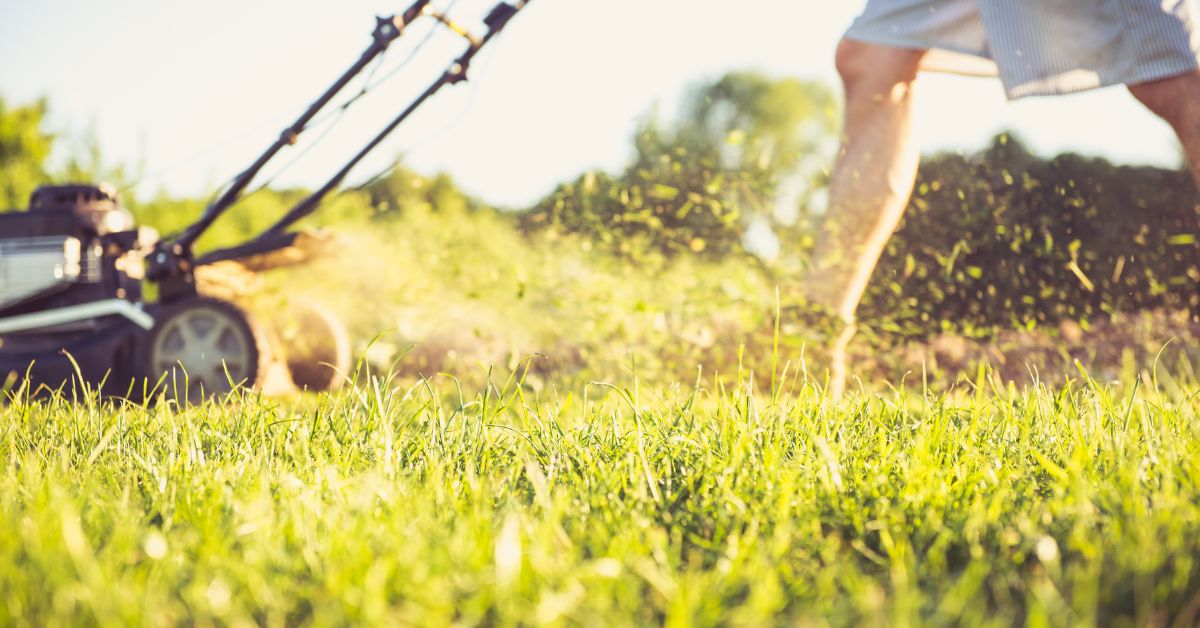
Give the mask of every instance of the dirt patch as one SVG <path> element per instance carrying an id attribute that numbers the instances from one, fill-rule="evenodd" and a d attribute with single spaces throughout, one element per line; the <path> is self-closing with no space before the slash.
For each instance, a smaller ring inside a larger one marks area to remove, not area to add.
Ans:
<path id="1" fill-rule="evenodd" d="M 942 383 L 952 383 L 964 377 L 973 377 L 981 364 L 987 364 L 1003 381 L 1028 382 L 1036 375 L 1040 380 L 1052 383 L 1079 377 L 1081 367 L 1093 378 L 1103 381 L 1116 380 L 1131 373 L 1153 369 L 1157 365 L 1175 372 L 1190 373 L 1200 355 L 1200 318 L 1188 312 L 1151 311 L 1117 315 L 1084 325 L 1067 321 L 1055 327 L 1000 331 L 988 338 L 974 339 L 952 334 L 942 334 L 923 342 L 900 342 L 893 347 L 874 350 L 860 343 L 855 349 L 864 371 L 878 373 L 893 381 L 906 374 L 919 376 L 924 372 L 929 378 Z"/>

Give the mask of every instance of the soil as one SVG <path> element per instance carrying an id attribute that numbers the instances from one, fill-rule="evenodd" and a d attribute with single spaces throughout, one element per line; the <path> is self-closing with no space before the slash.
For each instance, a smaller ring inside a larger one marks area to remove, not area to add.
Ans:
<path id="1" fill-rule="evenodd" d="M 1060 383 L 1068 379 L 1079 379 L 1083 373 L 1098 381 L 1114 381 L 1133 374 L 1150 373 L 1157 368 L 1178 375 L 1194 376 L 1200 357 L 1200 316 L 1187 312 L 1150 311 L 1117 315 L 1084 325 L 1069 321 L 1054 327 L 1000 331 L 988 338 L 974 339 L 952 334 L 941 334 L 924 341 L 897 342 L 894 347 L 874 350 L 860 343 L 855 349 L 864 371 L 876 373 L 896 382 L 903 375 L 920 378 L 923 372 L 931 379 L 943 384 L 974 378 L 980 366 L 986 364 L 1002 381 L 1028 384 L 1035 379 L 1048 383 Z"/>

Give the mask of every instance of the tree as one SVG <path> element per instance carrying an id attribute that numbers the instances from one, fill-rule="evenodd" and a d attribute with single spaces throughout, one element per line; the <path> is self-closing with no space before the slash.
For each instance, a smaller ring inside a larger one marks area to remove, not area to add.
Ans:
<path id="1" fill-rule="evenodd" d="M 46 102 L 42 100 L 25 106 L 11 107 L 0 97 L 0 210 L 12 209 L 25 206 L 32 191 L 48 178 L 44 164 L 53 146 L 54 136 L 42 129 L 47 107 Z"/>
<path id="2" fill-rule="evenodd" d="M 747 229 L 756 221 L 766 221 L 776 229 L 785 228 L 796 216 L 795 182 L 809 179 L 818 164 L 825 163 L 833 138 L 835 104 L 831 92 L 821 84 L 793 79 L 773 79 L 756 73 L 738 72 L 697 88 L 688 95 L 682 115 L 674 123 L 665 125 L 651 115 L 639 126 L 634 141 L 635 155 L 629 166 L 618 176 L 592 172 L 560 187 L 525 217 L 529 227 L 551 226 L 584 234 L 625 251 L 634 240 L 645 239 L 649 245 L 666 252 L 693 251 L 716 257 L 744 249 Z"/>
<path id="3" fill-rule="evenodd" d="M 715 165 L 721 172 L 736 172 L 741 185 L 737 192 L 744 202 L 767 209 L 776 201 L 782 185 L 789 179 L 824 165 L 831 148 L 835 126 L 835 104 L 832 94 L 824 85 L 793 79 L 774 80 L 756 73 L 732 73 L 709 85 L 701 87 L 691 95 L 687 115 L 674 133 L 674 143 L 687 148 L 707 165 Z"/>

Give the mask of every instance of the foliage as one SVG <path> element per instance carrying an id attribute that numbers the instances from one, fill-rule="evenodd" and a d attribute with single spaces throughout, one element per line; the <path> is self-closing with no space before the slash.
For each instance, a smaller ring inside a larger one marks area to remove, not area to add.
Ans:
<path id="1" fill-rule="evenodd" d="M 203 251 L 241 243 L 262 232 L 284 215 L 287 211 L 309 194 L 303 190 L 278 190 L 265 189 L 246 195 L 215 223 L 197 243 L 197 251 Z M 134 200 L 129 205 L 139 224 L 157 229 L 163 235 L 175 234 L 198 219 L 204 212 L 209 202 L 198 199 L 182 199 L 161 195 L 156 198 L 141 202 Z M 368 207 L 357 201 L 350 204 L 332 198 L 319 217 L 309 221 L 314 227 L 334 223 L 352 224 L 370 214 Z"/>
<path id="2" fill-rule="evenodd" d="M 326 198 L 318 211 L 300 223 L 301 227 L 314 228 L 336 227 L 346 229 L 360 228 L 367 222 L 385 224 L 404 219 L 410 212 L 421 213 L 433 211 L 464 219 L 467 213 L 487 211 L 484 207 L 464 193 L 448 175 L 423 176 L 398 164 L 386 174 L 356 189 L 336 193 Z M 236 244 L 262 232 L 309 195 L 309 191 L 300 189 L 278 190 L 268 188 L 250 190 L 202 237 L 197 246 L 200 251 Z M 208 203 L 198 199 L 175 198 L 165 195 L 144 201 L 133 199 L 128 203 L 139 223 L 157 229 L 164 234 L 176 233 L 202 215 Z"/>
<path id="3" fill-rule="evenodd" d="M 1200 310 L 1200 202 L 1189 172 L 1114 165 L 1102 159 L 1065 155 L 1047 160 L 1032 156 L 1018 140 L 1003 134 L 985 151 L 972 157 L 950 154 L 933 157 L 922 166 L 915 195 L 900 229 L 889 244 L 863 308 L 865 318 L 897 323 L 920 335 L 946 330 L 967 331 L 1074 320 L 1086 323 L 1105 313 L 1166 308 Z"/>
<path id="4" fill-rule="evenodd" d="M 788 182 L 805 175 L 818 160 L 832 133 L 833 96 L 823 85 L 791 79 L 774 80 L 754 73 L 733 73 L 693 91 L 681 119 L 664 128 L 653 116 L 643 123 L 635 135 L 635 157 L 625 171 L 617 177 L 594 171 L 560 187 L 526 216 L 523 223 L 529 228 L 553 228 L 584 235 L 612 249 L 628 254 L 643 246 L 671 254 L 693 252 L 717 258 L 743 249 L 746 231 L 755 218 L 774 221 L 781 202 L 796 201 L 783 195 Z"/>
<path id="5" fill-rule="evenodd" d="M 36 187 L 46 181 L 47 175 L 44 164 L 52 148 L 55 137 L 44 129 L 44 119 L 47 112 L 47 103 L 43 100 L 26 105 L 13 107 L 0 98 L 0 211 L 26 207 L 30 195 Z"/>
<path id="6" fill-rule="evenodd" d="M 442 173 L 432 176 L 421 175 L 398 163 L 385 175 L 363 185 L 359 190 L 366 194 L 377 218 L 383 219 L 402 218 L 406 210 L 434 211 L 456 215 L 484 209 L 480 203 L 463 192 L 449 175 Z"/>
<path id="7" fill-rule="evenodd" d="M 46 129 L 45 119 L 49 110 L 49 104 L 45 99 L 14 107 L 8 105 L 0 97 L 0 211 L 26 209 L 31 194 L 40 185 L 54 183 L 73 183 L 106 182 L 121 188 L 130 180 L 124 165 L 112 165 L 105 163 L 96 133 L 91 130 L 67 149 L 68 157 L 61 165 L 53 166 L 49 163 L 52 155 L 63 149 L 63 137 Z M 134 200 L 126 192 L 126 201 Z"/>

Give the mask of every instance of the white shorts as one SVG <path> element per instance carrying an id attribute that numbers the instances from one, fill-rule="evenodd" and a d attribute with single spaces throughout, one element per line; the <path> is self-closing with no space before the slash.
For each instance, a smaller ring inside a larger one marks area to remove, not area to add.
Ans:
<path id="1" fill-rule="evenodd" d="M 868 0 L 866 7 L 845 35 L 848 39 L 907 49 L 930 49 L 922 69 L 1000 77 L 1010 98 L 1062 94 L 1121 84 L 1137 84 L 1187 73 L 1200 67 L 1200 33 L 1195 26 L 1192 0 Z"/>

